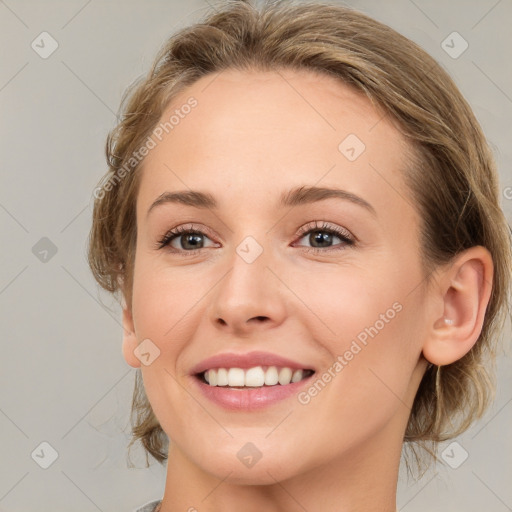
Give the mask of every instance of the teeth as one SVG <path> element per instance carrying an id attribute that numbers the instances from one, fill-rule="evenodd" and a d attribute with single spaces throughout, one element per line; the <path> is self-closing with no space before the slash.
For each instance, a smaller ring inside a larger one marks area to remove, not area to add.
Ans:
<path id="1" fill-rule="evenodd" d="M 220 386 L 227 386 L 228 384 L 228 373 L 226 369 L 222 368 L 217 371 L 217 385 Z"/>
<path id="2" fill-rule="evenodd" d="M 264 385 L 265 378 L 265 374 L 262 367 L 254 367 L 244 372 L 242 369 L 241 373 L 244 374 L 245 372 L 245 381 L 242 376 L 242 380 L 243 384 L 238 385 L 244 385 L 248 387 L 260 387 Z M 230 369 L 230 372 L 234 370 L 236 369 Z"/>
<path id="3" fill-rule="evenodd" d="M 286 385 L 290 383 L 292 378 L 292 370 L 289 368 L 285 368 L 280 369 L 279 376 L 279 383 L 282 385 Z"/>
<path id="4" fill-rule="evenodd" d="M 294 383 L 299 381 L 302 380 L 303 376 L 303 370 L 299 369 L 294 372 L 291 379 L 291 382 Z"/>
<path id="5" fill-rule="evenodd" d="M 245 386 L 245 373 L 243 369 L 237 368 L 230 368 L 228 371 L 228 386 Z M 210 376 L 217 372 L 211 371 Z"/>
<path id="6" fill-rule="evenodd" d="M 283 385 L 298 382 L 312 374 L 312 371 L 299 369 L 294 371 L 287 367 L 278 368 L 275 366 L 266 367 L 258 366 L 246 370 L 239 368 L 223 368 L 207 370 L 204 374 L 205 380 L 212 386 L 247 387 L 252 387 L 273 386 L 278 384 Z"/>
<path id="7" fill-rule="evenodd" d="M 270 366 L 265 373 L 265 385 L 275 385 L 278 383 L 279 379 L 279 373 L 276 367 L 274 366 Z"/>

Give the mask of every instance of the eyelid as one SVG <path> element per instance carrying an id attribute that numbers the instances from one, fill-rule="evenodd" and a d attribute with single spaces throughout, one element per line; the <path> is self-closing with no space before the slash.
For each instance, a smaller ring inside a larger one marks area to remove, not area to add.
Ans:
<path id="1" fill-rule="evenodd" d="M 296 236 L 301 237 L 305 234 L 311 231 L 316 230 L 329 230 L 344 236 L 348 239 L 352 241 L 356 241 L 358 239 L 353 235 L 346 229 L 340 226 L 332 224 L 327 221 L 313 221 L 306 224 L 299 229 Z"/>
<path id="2" fill-rule="evenodd" d="M 197 252 L 208 248 L 204 247 L 190 250 L 186 250 L 173 248 L 170 244 L 182 234 L 193 233 L 197 233 L 206 236 L 215 243 L 216 235 L 214 235 L 211 229 L 205 226 L 191 223 L 182 224 L 167 230 L 163 237 L 159 239 L 156 245 L 156 249 L 163 249 L 167 247 L 172 252 L 183 254 L 196 254 Z M 338 225 L 332 224 L 327 221 L 321 221 L 315 220 L 304 225 L 296 232 L 294 244 L 308 233 L 315 231 L 326 231 L 341 239 L 345 246 L 350 246 L 355 244 L 359 240 L 346 229 Z M 320 248 L 309 247 L 300 245 L 304 250 L 313 252 L 326 253 L 339 250 L 336 244 L 334 247 Z"/>
<path id="3" fill-rule="evenodd" d="M 179 237 L 180 234 L 191 232 L 196 232 L 201 233 L 208 236 L 213 241 L 215 238 L 213 231 L 209 228 L 203 225 L 195 223 L 186 223 L 184 224 L 180 224 L 174 227 L 167 230 L 163 236 L 159 238 L 156 244 L 156 249 L 162 249 L 170 246 L 170 241 Z M 185 251 L 177 249 L 171 248 L 177 252 L 186 252 L 190 253 L 195 251 Z"/>

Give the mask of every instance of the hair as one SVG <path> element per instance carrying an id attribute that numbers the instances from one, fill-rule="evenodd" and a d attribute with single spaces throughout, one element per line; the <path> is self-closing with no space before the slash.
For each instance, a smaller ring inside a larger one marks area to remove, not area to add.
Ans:
<path id="1" fill-rule="evenodd" d="M 353 9 L 326 2 L 268 1 L 258 8 L 245 1 L 228 0 L 200 21 L 173 34 L 161 48 L 149 72 L 132 83 L 122 97 L 118 122 L 108 135 L 105 149 L 108 169 L 96 190 L 88 253 L 89 266 L 99 285 L 115 295 L 120 293 L 131 310 L 134 258 L 137 236 L 135 208 L 142 163 L 133 159 L 133 154 L 151 134 L 166 108 L 178 93 L 204 76 L 227 70 L 304 70 L 334 77 L 363 94 L 399 129 L 412 148 L 404 179 L 420 217 L 421 260 L 426 284 L 430 283 L 435 268 L 450 262 L 465 249 L 479 245 L 488 249 L 493 258 L 494 272 L 491 294 L 479 339 L 467 354 L 455 362 L 441 367 L 429 364 L 417 391 L 404 436 L 404 444 L 410 446 L 419 469 L 423 460 L 414 447 L 423 447 L 430 467 L 438 443 L 458 436 L 483 414 L 496 396 L 495 365 L 500 333 L 511 316 L 511 230 L 501 209 L 498 176 L 492 152 L 470 107 L 453 81 L 437 62 L 416 44 L 389 27 Z M 162 465 L 167 458 L 168 439 L 153 412 L 144 390 L 139 368 L 136 373 L 131 415 L 132 437 L 129 447 L 139 439 L 145 450 L 147 464 L 149 452 Z"/>

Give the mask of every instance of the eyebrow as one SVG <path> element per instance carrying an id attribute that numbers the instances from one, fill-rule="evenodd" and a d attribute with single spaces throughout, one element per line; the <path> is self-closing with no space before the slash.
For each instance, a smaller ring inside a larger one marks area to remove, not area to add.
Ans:
<path id="1" fill-rule="evenodd" d="M 373 216 L 377 216 L 376 212 L 373 206 L 361 197 L 347 191 L 341 189 L 310 186 L 300 186 L 282 194 L 279 201 L 279 206 L 284 207 L 293 207 L 304 204 L 308 204 L 332 198 L 336 198 L 349 201 L 364 208 L 370 212 Z M 213 210 L 218 209 L 219 204 L 212 194 L 203 192 L 190 190 L 188 191 L 164 192 L 153 202 L 148 210 L 147 215 L 157 206 L 168 203 L 176 203 L 203 209 L 209 209 Z"/>

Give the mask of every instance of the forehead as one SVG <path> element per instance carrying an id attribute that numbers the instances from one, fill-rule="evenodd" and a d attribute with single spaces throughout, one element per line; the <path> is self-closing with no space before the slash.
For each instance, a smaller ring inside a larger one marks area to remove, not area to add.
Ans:
<path id="1" fill-rule="evenodd" d="M 361 195 L 385 208 L 404 200 L 405 191 L 402 174 L 405 163 L 406 142 L 386 118 L 366 97 L 331 76 L 309 71 L 245 71 L 229 70 L 202 78 L 176 96 L 159 120 L 162 127 L 174 115 L 172 126 L 163 131 L 155 146 L 145 158 L 139 196 L 142 208 L 166 190 L 201 189 L 213 192 L 221 204 L 245 193 L 246 199 L 261 203 L 299 184 L 340 187 Z M 192 97 L 196 102 L 193 108 L 185 108 Z"/>

